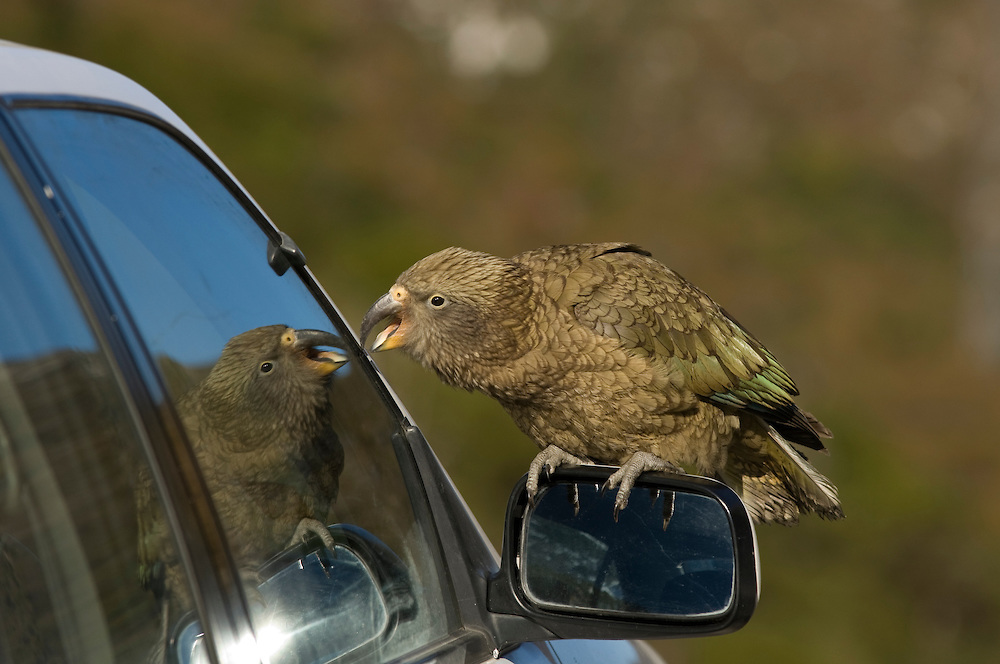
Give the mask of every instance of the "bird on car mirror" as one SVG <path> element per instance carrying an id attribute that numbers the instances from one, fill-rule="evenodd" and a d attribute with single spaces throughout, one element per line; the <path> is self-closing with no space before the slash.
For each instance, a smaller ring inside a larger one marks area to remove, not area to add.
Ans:
<path id="1" fill-rule="evenodd" d="M 499 402 L 522 431 L 541 449 L 529 468 L 528 494 L 537 492 L 539 475 L 563 464 L 597 463 L 621 466 L 607 482 L 618 489 L 615 512 L 625 508 L 633 482 L 646 470 L 686 471 L 723 480 L 739 493 L 755 521 L 793 525 L 805 512 L 836 520 L 844 516 L 836 488 L 808 462 L 794 445 L 825 453 L 824 439 L 831 437 L 829 429 L 793 401 L 799 393 L 792 379 L 767 348 L 702 291 L 635 245 L 620 243 L 551 246 L 526 252 L 508 259 L 455 247 L 427 256 L 403 272 L 389 291 L 375 302 L 364 317 L 361 333 L 363 344 L 381 322 L 388 322 L 373 341 L 372 351 L 399 348 L 450 385 L 487 394 Z"/>

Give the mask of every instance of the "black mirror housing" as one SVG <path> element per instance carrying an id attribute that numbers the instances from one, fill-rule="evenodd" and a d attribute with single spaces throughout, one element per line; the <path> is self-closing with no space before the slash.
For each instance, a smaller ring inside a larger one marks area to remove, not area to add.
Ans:
<path id="1" fill-rule="evenodd" d="M 756 539 L 750 517 L 735 491 L 720 482 L 702 477 L 662 473 L 644 473 L 633 487 L 628 506 L 614 518 L 615 491 L 602 492 L 602 485 L 617 468 L 606 466 L 561 467 L 542 483 L 533 505 L 528 502 L 525 476 L 517 484 L 508 503 L 500 571 L 488 583 L 487 603 L 490 613 L 521 616 L 560 638 L 649 639 L 712 635 L 733 632 L 746 624 L 758 603 L 759 573 Z"/>

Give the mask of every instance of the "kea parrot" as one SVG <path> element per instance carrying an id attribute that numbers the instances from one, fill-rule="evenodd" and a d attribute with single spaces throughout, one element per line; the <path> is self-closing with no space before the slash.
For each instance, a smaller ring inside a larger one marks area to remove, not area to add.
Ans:
<path id="1" fill-rule="evenodd" d="M 823 452 L 831 431 L 793 401 L 799 390 L 773 355 L 750 333 L 702 291 L 632 243 L 553 245 L 506 258 L 454 247 L 432 254 L 409 267 L 363 317 L 362 344 L 383 320 L 389 323 L 373 341 L 372 352 L 399 348 L 450 385 L 487 394 L 499 402 L 520 429 L 541 449 L 528 470 L 528 496 L 536 493 L 540 474 L 564 464 L 596 463 L 621 466 L 609 479 L 606 487 L 617 488 L 615 514 L 625 507 L 634 481 L 646 470 L 688 471 L 724 481 L 738 493 L 756 522 L 795 524 L 801 514 L 813 512 L 830 520 L 844 517 L 836 488 L 792 444 Z"/>
<path id="2" fill-rule="evenodd" d="M 332 425 L 328 386 L 331 374 L 348 360 L 338 350 L 319 350 L 319 347 L 338 347 L 341 341 L 331 333 L 272 325 L 246 331 L 230 339 L 207 376 L 177 402 L 177 408 L 223 528 L 251 597 L 256 591 L 258 567 L 274 555 L 314 533 L 332 550 L 333 541 L 326 527 L 337 495 L 345 454 Z M 148 471 L 140 470 L 135 489 L 139 532 L 138 552 L 140 581 L 178 609 L 192 609 L 185 579 Z"/>

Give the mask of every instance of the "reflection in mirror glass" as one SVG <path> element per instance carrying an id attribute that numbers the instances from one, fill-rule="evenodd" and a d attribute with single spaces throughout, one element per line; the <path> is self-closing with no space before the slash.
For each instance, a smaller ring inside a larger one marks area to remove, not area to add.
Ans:
<path id="1" fill-rule="evenodd" d="M 735 553 L 728 513 L 713 497 L 693 493 L 660 491 L 636 486 L 625 509 L 614 519 L 615 492 L 611 491 L 602 496 L 598 485 L 553 484 L 542 491 L 537 497 L 535 507 L 527 513 L 522 534 L 521 570 L 524 587 L 531 601 L 546 608 L 591 609 L 604 615 L 619 613 L 633 615 L 700 616 L 724 613 L 730 606 L 734 598 Z M 578 490 L 579 511 L 575 504 Z"/>
<path id="2" fill-rule="evenodd" d="M 263 658 L 272 664 L 317 664 L 334 660 L 371 643 L 385 632 L 389 622 L 385 603 L 368 568 L 352 551 L 338 545 L 333 556 L 323 549 L 292 560 L 259 586 L 259 596 L 251 599 L 258 650 Z M 196 621 L 187 624 L 177 637 L 175 643 L 178 662 L 194 664 L 208 661 L 200 625 Z"/>

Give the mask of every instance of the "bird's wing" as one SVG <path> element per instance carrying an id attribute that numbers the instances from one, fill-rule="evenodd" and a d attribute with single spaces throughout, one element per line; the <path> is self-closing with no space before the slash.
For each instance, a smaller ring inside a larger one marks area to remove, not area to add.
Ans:
<path id="1" fill-rule="evenodd" d="M 561 306 L 572 310 L 578 322 L 620 342 L 622 346 L 648 357 L 658 356 L 674 363 L 684 373 L 688 387 L 701 398 L 717 405 L 755 412 L 778 428 L 788 439 L 815 449 L 825 449 L 818 437 L 830 434 L 823 425 L 795 405 L 792 398 L 798 394 L 795 383 L 771 353 L 750 333 L 701 290 L 633 244 L 600 244 L 553 247 L 516 257 L 544 275 L 544 288 Z"/>

